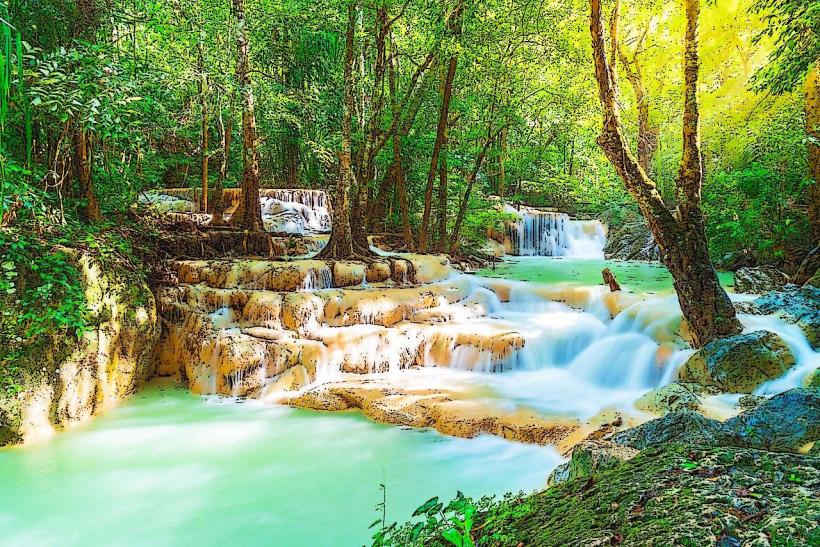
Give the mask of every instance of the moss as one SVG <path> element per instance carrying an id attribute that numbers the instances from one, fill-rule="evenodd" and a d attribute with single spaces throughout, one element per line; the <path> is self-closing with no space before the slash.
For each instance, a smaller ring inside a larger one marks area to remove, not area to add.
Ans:
<path id="1" fill-rule="evenodd" d="M 661 448 L 648 448 L 632 459 L 594 476 L 571 480 L 532 495 L 508 496 L 501 500 L 475 502 L 479 511 L 472 535 L 477 545 L 506 546 L 566 546 L 611 545 L 655 546 L 712 545 L 724 538 L 734 538 L 743 545 L 818 545 L 820 514 L 820 458 L 731 447 L 690 447 L 667 445 Z M 416 545 L 405 532 L 412 525 L 405 525 L 392 541 L 394 545 Z M 424 545 L 444 545 L 443 541 L 426 539 Z"/>
<path id="2" fill-rule="evenodd" d="M 762 535 L 772 540 L 789 538 L 797 544 L 807 544 L 820 538 L 817 529 L 820 513 L 817 491 L 820 486 L 820 459 L 795 455 L 771 454 L 755 450 L 734 448 L 690 448 L 673 446 L 660 449 L 647 449 L 635 458 L 591 479 L 574 480 L 514 502 L 527 509 L 512 511 L 509 502 L 494 506 L 484 513 L 485 522 L 478 539 L 489 545 L 586 545 L 598 542 L 609 542 L 627 545 L 712 545 L 723 536 L 734 536 L 745 544 Z M 501 541 L 493 539 L 494 530 L 502 530 L 508 539 Z"/>

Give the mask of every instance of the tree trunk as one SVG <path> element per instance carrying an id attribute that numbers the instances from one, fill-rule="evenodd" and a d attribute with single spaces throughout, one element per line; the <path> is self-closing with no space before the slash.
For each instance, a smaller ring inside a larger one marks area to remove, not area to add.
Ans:
<path id="1" fill-rule="evenodd" d="M 208 211 L 209 186 L 208 181 L 209 158 L 208 151 L 208 108 L 206 96 L 207 86 L 207 80 L 204 63 L 204 45 L 200 36 L 198 44 L 198 52 L 197 61 L 199 74 L 198 87 L 198 92 L 201 110 L 201 206 L 200 210 L 204 213 Z"/>
<path id="2" fill-rule="evenodd" d="M 86 203 L 81 212 L 82 216 L 87 220 L 93 222 L 100 221 L 102 217 L 94 186 L 92 172 L 92 157 L 93 153 L 92 144 L 92 134 L 86 130 L 79 129 L 74 131 L 73 138 L 74 157 L 73 164 L 75 168 L 75 173 L 79 186 L 80 196 Z"/>
<path id="3" fill-rule="evenodd" d="M 445 139 L 444 153 L 440 156 L 439 167 L 438 207 L 437 205 L 438 223 L 438 232 L 436 246 L 436 252 L 440 253 L 445 251 L 447 244 L 447 189 L 448 183 L 447 178 L 448 174 L 446 146 L 446 141 Z"/>
<path id="4" fill-rule="evenodd" d="M 429 231 L 432 205 L 433 186 L 439 167 L 439 158 L 442 146 L 446 138 L 446 134 L 449 114 L 449 108 L 453 81 L 457 64 L 457 57 L 451 55 L 445 77 L 442 95 L 442 104 L 440 110 L 436 136 L 428 174 L 422 223 L 419 235 L 418 251 L 422 253 L 426 252 L 428 247 L 428 235 Z"/>
<path id="5" fill-rule="evenodd" d="M 353 174 L 351 163 L 352 147 L 352 116 L 354 108 L 354 93 L 353 66 L 355 53 L 354 48 L 354 38 L 356 22 L 356 2 L 351 2 L 348 6 L 348 16 L 346 36 L 343 74 L 344 84 L 344 98 L 342 128 L 342 143 L 339 155 L 339 175 L 337 180 L 336 195 L 333 204 L 332 229 L 331 237 L 326 246 L 318 255 L 324 258 L 348 258 L 353 256 L 353 246 L 349 213 L 350 206 L 349 199 L 349 189 L 355 178 Z"/>
<path id="6" fill-rule="evenodd" d="M 226 179 L 229 168 L 230 152 L 230 147 L 232 142 L 233 120 L 233 112 L 229 109 L 227 122 L 223 123 L 222 113 L 220 112 L 219 120 L 222 133 L 222 153 L 220 169 L 210 202 L 210 206 L 212 215 L 210 225 L 223 225 L 224 221 L 223 217 L 224 209 L 223 193 L 224 189 L 224 182 Z"/>
<path id="7" fill-rule="evenodd" d="M 233 224 L 240 225 L 246 230 L 255 232 L 263 229 L 259 191 L 259 169 L 254 98 L 251 82 L 249 52 L 248 31 L 244 9 L 244 0 L 232 0 L 235 15 L 237 22 L 237 54 L 236 77 L 242 100 L 243 167 L 243 171 L 241 187 L 241 200 L 239 206 L 231 219 Z"/>
<path id="8" fill-rule="evenodd" d="M 683 315 L 689 326 L 694 346 L 699 347 L 719 337 L 740 333 L 743 327 L 736 318 L 734 307 L 720 284 L 709 258 L 700 201 L 703 174 L 700 153 L 698 120 L 697 85 L 699 62 L 698 55 L 697 31 L 700 0 L 685 0 L 687 22 L 684 65 L 685 95 L 683 134 L 683 155 L 679 176 L 676 182 L 679 207 L 674 216 L 666 206 L 654 183 L 637 161 L 623 135 L 617 101 L 616 75 L 606 56 L 604 34 L 601 13 L 601 0 L 590 0 L 591 14 L 591 31 L 595 71 L 604 118 L 599 144 L 636 201 L 661 250 L 662 260 L 672 275 Z"/>
<path id="9" fill-rule="evenodd" d="M 811 225 L 813 242 L 815 246 L 820 245 L 820 103 L 820 60 L 811 67 L 806 79 L 805 84 L 805 98 L 806 132 L 811 138 L 808 143 L 809 175 L 812 181 L 808 188 L 808 217 Z"/>
<path id="10" fill-rule="evenodd" d="M 477 176 L 483 165 L 486 157 L 487 152 L 494 141 L 497 134 L 494 135 L 491 131 L 488 131 L 487 139 L 483 145 L 476 159 L 473 170 L 468 174 L 467 181 L 467 186 L 454 223 L 450 241 L 450 255 L 456 256 L 458 250 L 458 245 L 460 234 L 460 230 L 468 208 L 470 196 Z"/>
<path id="11" fill-rule="evenodd" d="M 499 170 L 497 189 L 498 195 L 503 199 L 506 192 L 506 171 L 505 164 L 507 152 L 507 129 L 506 127 L 501 131 L 500 139 Z"/>

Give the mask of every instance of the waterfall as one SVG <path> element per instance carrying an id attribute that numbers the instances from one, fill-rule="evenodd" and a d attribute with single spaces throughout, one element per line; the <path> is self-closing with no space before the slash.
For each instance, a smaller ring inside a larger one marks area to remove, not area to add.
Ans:
<path id="1" fill-rule="evenodd" d="M 261 189 L 259 192 L 263 221 L 266 231 L 279 234 L 297 234 L 306 235 L 331 232 L 331 218 L 327 194 L 321 190 L 293 189 Z M 208 224 L 212 215 L 200 211 L 201 190 L 193 188 L 175 188 L 145 192 L 139 196 L 140 203 L 161 213 L 175 214 L 199 224 Z M 224 218 L 229 219 L 239 205 L 241 194 L 241 188 L 231 188 L 223 190 L 223 201 L 226 209 Z"/>
<path id="2" fill-rule="evenodd" d="M 518 216 L 518 220 L 509 225 L 508 230 L 512 253 L 521 256 L 545 256 L 587 258 L 603 258 L 603 249 L 606 243 L 606 236 L 604 226 L 598 220 L 575 220 L 570 218 L 568 214 L 559 212 L 543 211 L 530 207 L 522 207 L 518 210 L 508 205 L 505 210 Z"/>

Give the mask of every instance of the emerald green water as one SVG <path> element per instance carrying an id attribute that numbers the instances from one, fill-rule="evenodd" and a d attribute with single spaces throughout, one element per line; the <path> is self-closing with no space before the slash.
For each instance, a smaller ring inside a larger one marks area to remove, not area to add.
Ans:
<path id="1" fill-rule="evenodd" d="M 559 458 L 551 448 L 522 445 L 490 437 L 467 440 L 441 436 L 437 433 L 375 424 L 354 413 L 323 414 L 255 403 L 196 397 L 183 390 L 160 384 L 150 386 L 114 410 L 77 429 L 61 433 L 44 444 L 0 450 L 0 544 L 20 546 L 61 545 L 226 545 L 329 546 L 369 544 L 369 526 L 376 517 L 373 507 L 381 498 L 379 483 L 387 484 L 388 520 L 406 520 L 417 506 L 433 495 L 452 498 L 458 489 L 474 496 L 540 488 Z"/>
<path id="2" fill-rule="evenodd" d="M 590 259 L 539 257 L 505 257 L 504 262 L 497 264 L 495 269 L 487 268 L 477 272 L 480 276 L 529 281 L 548 284 L 561 283 L 571 285 L 595 285 L 602 284 L 601 271 L 608 267 L 615 275 L 623 289 L 634 292 L 664 294 L 671 294 L 673 290 L 672 278 L 667 269 L 659 264 L 645 262 Z M 731 272 L 718 272 L 721 284 L 727 287 L 733 287 L 733 277 Z"/>

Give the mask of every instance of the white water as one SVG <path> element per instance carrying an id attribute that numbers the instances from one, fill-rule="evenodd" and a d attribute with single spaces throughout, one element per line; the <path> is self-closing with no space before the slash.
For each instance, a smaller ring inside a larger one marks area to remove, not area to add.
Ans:
<path id="1" fill-rule="evenodd" d="M 508 205 L 505 210 L 518 216 L 519 220 L 509 227 L 509 234 L 514 254 L 522 256 L 538 256 L 588 258 L 604 258 L 603 250 L 606 243 L 606 233 L 602 224 L 596 220 L 587 221 L 571 219 L 566 213 L 542 211 L 529 207 L 522 207 L 518 209 Z"/>

